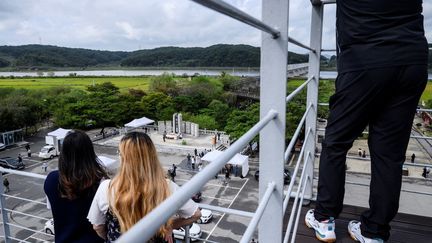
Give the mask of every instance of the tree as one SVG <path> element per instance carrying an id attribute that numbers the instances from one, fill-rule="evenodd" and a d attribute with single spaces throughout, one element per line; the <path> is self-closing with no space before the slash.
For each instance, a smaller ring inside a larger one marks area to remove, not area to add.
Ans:
<path id="1" fill-rule="evenodd" d="M 212 100 L 208 107 L 209 108 L 202 109 L 201 112 L 202 114 L 210 116 L 216 121 L 217 126 L 216 128 L 220 130 L 224 129 L 225 126 L 229 116 L 231 112 L 231 108 L 226 104 L 218 100 Z"/>
<path id="2" fill-rule="evenodd" d="M 176 82 L 173 75 L 166 73 L 161 74 L 163 75 L 152 77 L 150 81 L 150 88 L 149 86 L 150 91 L 155 92 L 159 92 L 164 93 L 170 96 L 172 96 L 177 95 L 178 91 L 177 83 Z"/>
<path id="3" fill-rule="evenodd" d="M 110 82 L 105 82 L 101 84 L 96 84 L 87 86 L 87 90 L 91 92 L 98 92 L 103 93 L 107 95 L 114 94 L 118 94 L 119 92 L 119 88 Z"/>
<path id="4" fill-rule="evenodd" d="M 235 140 L 241 137 L 245 133 L 254 125 L 259 121 L 259 103 L 254 103 L 248 107 L 244 110 L 234 110 L 230 115 L 227 121 L 227 125 L 225 127 L 225 131 L 230 135 L 232 140 Z"/>
<path id="5" fill-rule="evenodd" d="M 155 92 L 147 95 L 142 98 L 141 102 L 141 106 L 144 114 L 148 117 L 158 120 L 162 120 L 162 118 L 166 118 L 166 110 L 170 109 L 174 110 L 174 104 L 172 100 L 172 98 L 167 95 L 160 92 Z M 163 114 L 159 113 L 163 110 L 165 110 L 165 114 Z"/>
<path id="6" fill-rule="evenodd" d="M 199 124 L 199 126 L 202 130 L 204 128 L 212 130 L 217 129 L 218 129 L 219 126 L 218 125 L 214 118 L 210 116 L 202 114 L 198 114 L 200 115 L 193 115 L 188 118 L 189 121 Z"/>

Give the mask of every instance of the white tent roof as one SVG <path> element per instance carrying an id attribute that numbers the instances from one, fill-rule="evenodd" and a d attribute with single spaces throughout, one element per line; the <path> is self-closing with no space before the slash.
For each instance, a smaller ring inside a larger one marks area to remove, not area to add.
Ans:
<path id="1" fill-rule="evenodd" d="M 141 118 L 132 120 L 132 121 L 126 124 L 125 123 L 125 127 L 131 127 L 136 128 L 144 126 L 149 124 L 154 123 L 154 120 L 148 119 L 150 118 L 143 117 Z"/>
<path id="2" fill-rule="evenodd" d="M 47 134 L 50 136 L 53 136 L 57 138 L 59 140 L 65 138 L 68 132 L 72 131 L 69 129 L 58 128 L 58 129 Z"/>
<path id="3" fill-rule="evenodd" d="M 201 159 L 207 161 L 211 161 L 209 162 L 213 161 L 223 153 L 223 152 L 218 150 L 214 150 L 214 151 L 209 152 L 204 155 Z"/>
<path id="4" fill-rule="evenodd" d="M 98 156 L 98 158 L 106 168 L 111 169 L 116 169 L 114 168 L 118 167 L 118 162 L 116 160 L 103 156 Z"/>
<path id="5" fill-rule="evenodd" d="M 245 178 L 246 177 L 249 170 L 248 158 L 250 157 L 243 155 L 242 155 L 238 153 L 227 163 L 234 165 L 238 165 L 242 167 L 242 174 Z M 209 152 L 202 157 L 202 160 L 208 161 L 212 162 L 213 161 L 224 152 L 218 150 L 214 150 L 214 151 Z"/>

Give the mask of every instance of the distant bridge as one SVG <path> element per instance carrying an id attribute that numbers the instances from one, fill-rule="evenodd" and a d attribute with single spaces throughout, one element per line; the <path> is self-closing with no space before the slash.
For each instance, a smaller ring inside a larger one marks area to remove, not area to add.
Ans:
<path id="1" fill-rule="evenodd" d="M 230 91 L 234 93 L 240 97 L 247 98 L 255 100 L 259 100 L 260 81 L 259 77 L 245 77 L 231 86 Z M 289 64 L 287 67 L 287 74 L 289 78 L 300 77 L 307 75 L 308 71 L 308 63 L 301 63 L 299 64 Z"/>

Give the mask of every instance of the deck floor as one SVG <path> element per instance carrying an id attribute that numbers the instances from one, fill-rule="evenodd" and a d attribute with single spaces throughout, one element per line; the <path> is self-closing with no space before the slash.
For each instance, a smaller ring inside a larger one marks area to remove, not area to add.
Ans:
<path id="1" fill-rule="evenodd" d="M 391 223 L 391 234 L 390 239 L 386 242 L 397 243 L 432 243 L 432 218 L 406 214 L 398 213 L 395 218 Z M 347 231 L 347 225 L 350 220 L 360 220 L 360 214 L 366 209 L 359 207 L 345 205 L 343 211 L 340 216 L 336 221 L 336 228 L 337 242 L 348 242 L 352 243 L 355 242 L 349 235 Z M 311 208 L 315 208 L 312 202 L 311 205 L 303 207 L 299 221 L 298 230 L 296 238 L 296 242 L 301 243 L 315 243 L 319 242 L 315 237 L 313 230 L 307 227 L 304 222 L 305 213 Z M 284 229 L 286 229 L 290 215 L 286 214 L 284 218 Z M 290 213 L 290 210 L 286 211 Z"/>

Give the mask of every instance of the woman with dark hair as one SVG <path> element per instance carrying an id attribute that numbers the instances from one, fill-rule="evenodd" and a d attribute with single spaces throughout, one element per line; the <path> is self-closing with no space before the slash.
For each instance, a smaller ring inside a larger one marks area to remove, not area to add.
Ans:
<path id="1" fill-rule="evenodd" d="M 94 151 L 93 145 L 87 134 L 82 131 L 77 130 L 68 133 L 64 140 L 59 159 L 59 170 L 53 171 L 47 176 L 44 185 L 44 190 L 48 198 L 48 202 L 53 214 L 55 234 L 55 242 L 104 242 L 96 233 L 86 218 L 88 212 L 94 196 L 101 181 L 107 177 L 105 170 L 101 165 Z"/>

